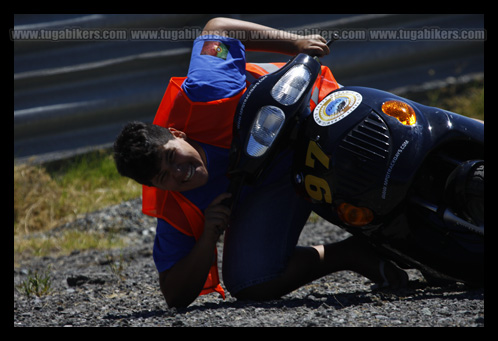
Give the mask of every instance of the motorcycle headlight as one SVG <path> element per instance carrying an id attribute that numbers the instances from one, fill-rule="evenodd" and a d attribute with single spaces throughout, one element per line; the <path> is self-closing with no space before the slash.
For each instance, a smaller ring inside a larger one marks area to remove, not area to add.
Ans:
<path id="1" fill-rule="evenodd" d="M 253 123 L 250 133 L 249 139 L 246 150 L 249 155 L 258 157 L 264 154 L 274 141 L 283 125 L 286 116 L 280 108 L 273 106 L 265 106 L 260 109 L 256 118 Z"/>
<path id="2" fill-rule="evenodd" d="M 306 89 L 311 80 L 311 74 L 308 68 L 301 64 L 294 66 L 284 74 L 284 75 L 273 87 L 271 91 L 272 97 L 282 105 L 291 105 L 297 102 Z"/>

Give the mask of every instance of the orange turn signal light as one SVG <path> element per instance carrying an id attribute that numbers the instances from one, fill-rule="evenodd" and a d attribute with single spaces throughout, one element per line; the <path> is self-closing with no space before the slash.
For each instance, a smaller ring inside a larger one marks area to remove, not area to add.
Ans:
<path id="1" fill-rule="evenodd" d="M 373 212 L 369 209 L 365 207 L 359 207 L 352 205 L 348 203 L 342 203 L 338 206 L 337 211 L 340 219 L 349 225 L 354 226 L 363 226 L 369 223 L 373 220 L 374 216 Z"/>
<path id="2" fill-rule="evenodd" d="M 414 125 L 416 122 L 416 115 L 414 109 L 408 104 L 404 102 L 396 100 L 391 100 L 383 103 L 382 107 L 382 111 L 387 115 L 394 117 L 400 122 L 405 125 Z"/>

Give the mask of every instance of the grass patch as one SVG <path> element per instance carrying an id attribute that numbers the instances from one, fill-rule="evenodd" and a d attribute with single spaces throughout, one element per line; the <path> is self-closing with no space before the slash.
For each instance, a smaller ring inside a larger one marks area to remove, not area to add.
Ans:
<path id="1" fill-rule="evenodd" d="M 141 193 L 141 186 L 129 179 L 119 175 L 115 167 L 110 151 L 98 151 L 89 154 L 78 156 L 68 161 L 42 165 L 14 165 L 14 235 L 25 234 L 36 231 L 45 231 L 74 219 L 79 215 L 95 211 L 105 207 L 138 197 Z"/>
<path id="2" fill-rule="evenodd" d="M 82 251 L 89 250 L 105 250 L 124 247 L 125 243 L 123 239 L 111 233 L 106 234 L 94 231 L 88 231 L 68 230 L 56 235 L 20 234 L 14 236 L 14 262 L 31 257 L 42 257 L 54 254 L 63 255 L 67 255 L 76 250 Z"/>
<path id="3" fill-rule="evenodd" d="M 403 95 L 402 96 L 429 106 L 437 107 L 466 116 L 481 120 L 484 120 L 484 81 L 477 80 L 466 84 L 457 84 L 434 90 L 420 93 Z"/>
<path id="4" fill-rule="evenodd" d="M 36 272 L 28 274 L 28 278 L 17 287 L 18 291 L 25 294 L 27 297 L 36 296 L 40 297 L 46 295 L 50 294 L 52 287 L 51 288 L 52 281 L 48 273 L 40 273 Z"/>
<path id="5" fill-rule="evenodd" d="M 141 193 L 141 186 L 132 180 L 121 176 L 117 171 L 110 151 L 97 151 L 87 154 L 78 156 L 68 160 L 41 165 L 32 165 L 28 164 L 14 165 L 14 259 L 31 256 L 43 256 L 53 253 L 69 253 L 73 250 L 98 249 L 103 249 L 122 246 L 124 244 L 112 236 L 94 232 L 67 231 L 58 237 L 44 237 L 40 234 L 33 234 L 33 232 L 44 232 L 75 219 L 80 215 L 98 210 L 108 206 L 138 197 Z"/>

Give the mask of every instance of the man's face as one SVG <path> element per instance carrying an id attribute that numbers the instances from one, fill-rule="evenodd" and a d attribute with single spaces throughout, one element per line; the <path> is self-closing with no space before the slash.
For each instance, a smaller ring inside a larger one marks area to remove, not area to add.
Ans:
<path id="1" fill-rule="evenodd" d="M 175 138 L 163 145 L 161 149 L 161 168 L 157 175 L 151 180 L 154 187 L 164 190 L 177 191 L 179 192 L 191 190 L 204 185 L 208 179 L 208 174 L 205 156 L 202 148 L 194 143 L 187 142 L 186 135 L 182 132 L 169 127 L 169 129 Z"/>

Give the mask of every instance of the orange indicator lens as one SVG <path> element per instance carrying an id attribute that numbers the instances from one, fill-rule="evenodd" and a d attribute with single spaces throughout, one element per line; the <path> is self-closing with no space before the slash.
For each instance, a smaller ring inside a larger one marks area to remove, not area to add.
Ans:
<path id="1" fill-rule="evenodd" d="M 400 122 L 405 125 L 414 125 L 416 122 L 416 115 L 414 110 L 411 106 L 404 102 L 396 100 L 392 100 L 385 102 L 382 106 L 382 110 L 385 114 L 396 118 Z"/>
<path id="2" fill-rule="evenodd" d="M 346 223 L 352 226 L 363 226 L 369 223 L 373 220 L 374 216 L 372 211 L 365 207 L 357 207 L 348 203 L 341 203 L 337 209 L 340 219 Z"/>

